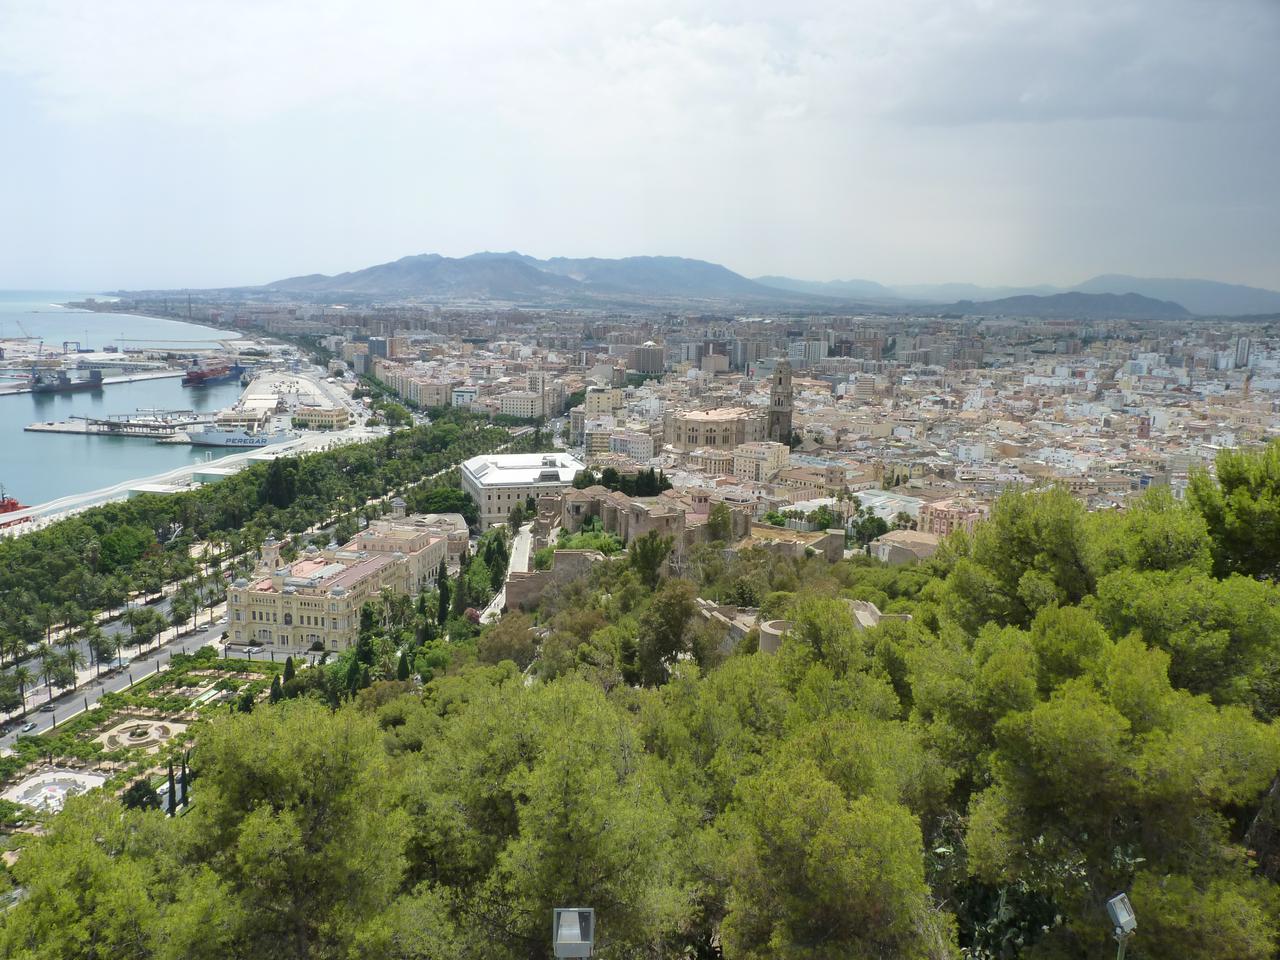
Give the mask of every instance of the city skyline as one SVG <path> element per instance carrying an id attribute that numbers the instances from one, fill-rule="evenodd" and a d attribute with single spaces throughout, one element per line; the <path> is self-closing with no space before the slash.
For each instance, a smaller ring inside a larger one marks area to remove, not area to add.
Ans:
<path id="1" fill-rule="evenodd" d="M 478 11 L 424 12 L 411 5 L 206 5 L 0 9 L 0 100 L 15 149 L 0 159 L 10 216 L 0 249 L 0 288 L 181 288 L 255 284 L 306 272 L 336 273 L 426 250 L 450 256 L 514 248 L 538 256 L 678 255 L 720 263 L 748 277 L 776 273 L 803 279 L 1069 286 L 1099 273 L 1198 278 L 1280 288 L 1280 254 L 1274 237 L 1280 198 L 1268 165 L 1280 138 L 1274 109 L 1280 81 L 1266 59 L 1280 33 L 1280 13 L 1271 3 L 945 4 L 922 1 L 902 4 L 745 4 L 665 3 L 627 8 L 494 6 Z"/>

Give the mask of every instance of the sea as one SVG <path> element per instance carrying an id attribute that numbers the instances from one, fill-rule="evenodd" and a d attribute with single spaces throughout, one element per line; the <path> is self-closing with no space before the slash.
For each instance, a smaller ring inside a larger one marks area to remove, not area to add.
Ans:
<path id="1" fill-rule="evenodd" d="M 183 387 L 176 378 L 104 385 L 102 392 L 44 395 L 24 394 L 0 395 L 0 488 L 23 504 L 32 506 L 201 462 L 219 459 L 219 451 L 142 439 L 26 432 L 23 428 L 33 422 L 67 419 L 75 415 L 98 416 L 134 413 L 140 409 L 216 411 L 233 403 L 244 389 L 235 382 L 200 388 Z M 0 291 L 0 339 L 30 335 L 44 340 L 46 351 L 62 351 L 63 341 L 76 341 L 81 348 L 99 350 L 110 344 L 120 347 L 153 346 L 175 350 L 208 348 L 237 334 L 196 324 L 155 318 L 65 309 L 57 305 L 101 294 L 59 291 Z"/>

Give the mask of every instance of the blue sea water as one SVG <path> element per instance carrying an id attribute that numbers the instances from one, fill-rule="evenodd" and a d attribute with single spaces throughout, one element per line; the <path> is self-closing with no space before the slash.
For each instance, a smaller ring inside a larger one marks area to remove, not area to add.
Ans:
<path id="1" fill-rule="evenodd" d="M 178 378 L 106 385 L 101 392 L 45 395 L 22 394 L 0 395 L 0 486 L 23 503 L 33 505 L 208 460 L 212 451 L 183 445 L 158 444 L 145 439 L 35 433 L 22 429 L 31 422 L 67 419 L 73 415 L 101 416 L 132 413 L 141 408 L 215 410 L 232 404 L 243 389 L 235 382 L 200 388 L 183 388 Z M 63 340 L 79 341 L 83 348 L 161 346 L 175 349 L 209 347 L 236 334 L 194 324 L 146 317 L 65 310 L 56 303 L 83 299 L 93 293 L 34 291 L 0 291 L 0 338 L 23 336 L 18 324 L 30 335 L 45 340 L 45 349 L 61 352 Z"/>

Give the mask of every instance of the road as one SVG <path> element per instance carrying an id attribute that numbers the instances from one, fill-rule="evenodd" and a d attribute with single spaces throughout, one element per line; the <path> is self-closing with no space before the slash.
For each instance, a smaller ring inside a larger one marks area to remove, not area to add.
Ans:
<path id="1" fill-rule="evenodd" d="M 123 668 L 114 667 L 99 678 L 89 679 L 74 690 L 55 695 L 52 701 L 53 711 L 43 712 L 44 703 L 30 710 L 25 722 L 34 722 L 37 726 L 30 734 L 44 733 L 53 727 L 54 723 L 67 720 L 73 715 L 96 704 L 104 693 L 122 691 L 138 680 L 155 672 L 159 665 L 168 663 L 174 653 L 190 653 L 206 645 L 213 645 L 220 648 L 223 625 L 216 623 L 211 627 L 206 625 L 163 644 L 158 650 L 153 646 L 140 655 L 126 661 Z M 10 751 L 19 735 L 21 723 L 15 720 L 10 722 L 8 730 L 0 738 L 0 754 Z"/>
<path id="2" fill-rule="evenodd" d="M 532 537 L 532 523 L 525 523 L 517 533 L 512 546 L 508 568 L 508 575 L 512 572 L 527 572 L 529 568 L 530 552 Z M 482 613 L 480 618 L 482 623 L 492 623 L 500 619 L 505 603 L 505 581 L 503 587 Z"/>

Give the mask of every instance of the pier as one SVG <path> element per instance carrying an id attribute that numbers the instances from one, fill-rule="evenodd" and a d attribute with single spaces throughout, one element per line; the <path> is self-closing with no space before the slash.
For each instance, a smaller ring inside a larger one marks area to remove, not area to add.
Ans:
<path id="1" fill-rule="evenodd" d="M 68 420 L 39 422 L 26 425 L 24 431 L 69 434 L 138 437 L 159 440 L 170 440 L 189 427 L 213 422 L 215 415 L 197 413 L 191 410 L 153 411 L 145 410 L 133 415 L 114 415 L 103 417 L 74 416 Z"/>

